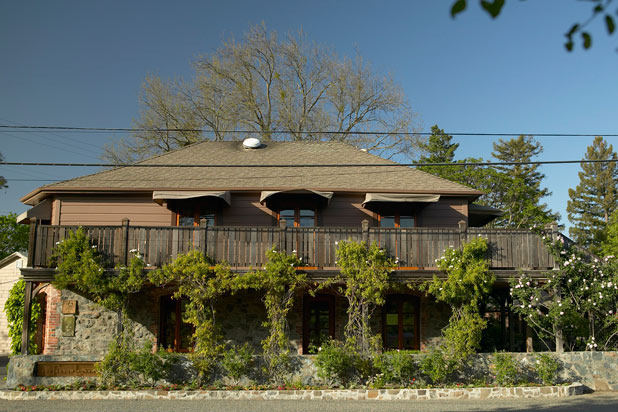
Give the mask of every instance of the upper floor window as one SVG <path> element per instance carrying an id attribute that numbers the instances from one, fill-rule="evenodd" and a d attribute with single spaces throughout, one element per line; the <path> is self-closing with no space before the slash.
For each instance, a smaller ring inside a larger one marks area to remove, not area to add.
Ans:
<path id="1" fill-rule="evenodd" d="M 383 228 L 410 228 L 415 227 L 415 217 L 410 215 L 393 214 L 391 215 L 378 215 L 379 222 L 379 226 Z"/>
<path id="2" fill-rule="evenodd" d="M 316 226 L 316 214 L 315 210 L 311 209 L 305 209 L 298 207 L 294 208 L 284 209 L 278 212 L 278 222 L 285 218 L 287 227 L 312 227 Z"/>
<path id="3" fill-rule="evenodd" d="M 213 211 L 204 211 L 200 212 L 199 210 L 192 214 L 177 214 L 177 226 L 199 226 L 202 219 L 206 219 L 206 226 L 209 227 L 215 226 L 216 220 L 216 213 Z"/>

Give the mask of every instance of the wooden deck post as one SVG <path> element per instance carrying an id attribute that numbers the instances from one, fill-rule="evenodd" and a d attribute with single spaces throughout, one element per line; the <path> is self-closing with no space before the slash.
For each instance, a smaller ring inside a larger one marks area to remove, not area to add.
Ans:
<path id="1" fill-rule="evenodd" d="M 121 264 L 127 266 L 129 258 L 128 259 L 129 251 L 129 226 L 130 222 L 128 218 L 123 218 L 121 222 L 122 228 L 122 240 L 121 249 L 119 254 Z"/>
<path id="2" fill-rule="evenodd" d="M 279 224 L 279 252 L 284 252 L 286 249 L 287 242 L 286 241 L 286 235 L 287 223 L 286 219 L 280 219 Z"/>
<path id="3" fill-rule="evenodd" d="M 208 253 L 207 244 L 207 232 L 208 228 L 207 226 L 208 220 L 205 218 L 200 218 L 199 224 L 201 240 L 203 242 L 202 247 L 202 252 L 206 257 Z"/>
<path id="4" fill-rule="evenodd" d="M 463 248 L 463 246 L 466 240 L 467 234 L 467 230 L 468 226 L 466 221 L 461 219 L 458 223 L 459 233 L 459 249 Z"/>
<path id="5" fill-rule="evenodd" d="M 37 218 L 33 217 L 30 221 L 29 239 L 28 252 L 27 263 L 27 267 L 34 267 L 35 263 L 36 245 L 38 228 L 39 222 Z"/>
<path id="6" fill-rule="evenodd" d="M 27 280 L 25 283 L 24 308 L 22 330 L 21 353 L 23 355 L 28 355 L 29 353 L 30 324 L 31 312 L 31 307 L 33 286 L 33 282 Z"/>
<path id="7" fill-rule="evenodd" d="M 369 246 L 369 222 L 367 219 L 363 219 L 361 222 L 362 230 L 362 241 L 365 242 L 366 245 Z"/>

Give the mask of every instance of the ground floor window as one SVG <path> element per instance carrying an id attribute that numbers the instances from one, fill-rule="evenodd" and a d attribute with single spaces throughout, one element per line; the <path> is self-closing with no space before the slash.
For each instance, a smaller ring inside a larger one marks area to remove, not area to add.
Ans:
<path id="1" fill-rule="evenodd" d="M 176 352 L 188 352 L 191 348 L 191 337 L 193 333 L 193 329 L 192 325 L 183 321 L 183 317 L 188 301 L 184 299 L 173 299 L 171 295 L 161 297 L 161 306 L 160 317 L 161 321 L 159 347 Z"/>
<path id="2" fill-rule="evenodd" d="M 318 294 L 314 297 L 306 294 L 303 300 L 303 353 L 316 353 L 318 348 L 325 344 L 330 339 L 334 339 L 335 335 L 334 309 L 335 303 L 334 295 Z"/>
<path id="3" fill-rule="evenodd" d="M 387 297 L 385 305 L 383 307 L 383 340 L 385 349 L 407 349 L 416 350 L 420 349 L 420 332 L 419 297 L 408 295 L 392 295 Z"/>

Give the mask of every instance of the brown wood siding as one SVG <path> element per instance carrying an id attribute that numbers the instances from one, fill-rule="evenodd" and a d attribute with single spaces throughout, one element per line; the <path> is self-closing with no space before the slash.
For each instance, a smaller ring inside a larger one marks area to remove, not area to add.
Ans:
<path id="1" fill-rule="evenodd" d="M 462 198 L 454 198 L 442 197 L 440 201 L 429 205 L 420 212 L 418 226 L 425 227 L 457 227 L 460 220 L 463 220 L 467 222 L 468 209 L 467 200 Z"/>
<path id="2" fill-rule="evenodd" d="M 372 212 L 362 207 L 362 203 L 365 197 L 365 194 L 334 194 L 333 198 L 328 206 L 318 211 L 318 214 L 320 214 L 321 226 L 344 227 L 360 227 L 363 219 L 369 220 L 371 226 L 375 226 Z"/>
<path id="3" fill-rule="evenodd" d="M 56 224 L 69 225 L 120 225 L 123 218 L 128 218 L 131 225 L 150 226 L 169 226 L 172 212 L 165 207 L 154 202 L 150 196 L 127 196 L 112 195 L 104 197 L 94 196 L 72 197 L 61 198 L 60 219 Z"/>
<path id="4" fill-rule="evenodd" d="M 60 213 L 61 201 L 55 198 L 52 202 L 52 208 L 51 217 L 52 215 L 51 224 L 54 225 L 58 225 L 60 220 Z"/>
<path id="5" fill-rule="evenodd" d="M 231 206 L 223 208 L 217 218 L 217 226 L 273 226 L 276 218 L 275 213 L 259 202 L 260 196 L 260 192 L 252 192 L 248 193 L 232 193 L 231 198 Z"/>

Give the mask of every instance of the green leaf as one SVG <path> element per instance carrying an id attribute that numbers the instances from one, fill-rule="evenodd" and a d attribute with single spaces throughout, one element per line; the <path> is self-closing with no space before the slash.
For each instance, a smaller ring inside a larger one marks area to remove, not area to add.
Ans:
<path id="1" fill-rule="evenodd" d="M 585 49 L 589 49 L 591 47 L 592 39 L 589 33 L 587 32 L 582 32 L 583 46 Z"/>
<path id="2" fill-rule="evenodd" d="M 579 23 L 578 25 L 577 23 L 573 25 L 566 35 L 566 36 L 570 38 L 579 28 Z"/>
<path id="3" fill-rule="evenodd" d="M 458 14 L 462 12 L 466 9 L 467 4 L 466 0 L 458 0 L 452 5 L 451 12 L 451 17 L 454 18 Z"/>
<path id="4" fill-rule="evenodd" d="M 573 44 L 572 40 L 569 40 L 569 41 L 565 43 L 565 47 L 567 50 L 567 51 L 571 52 L 573 49 Z"/>
<path id="5" fill-rule="evenodd" d="M 492 18 L 496 18 L 500 13 L 505 3 L 505 0 L 496 0 L 490 1 L 486 0 L 482 0 L 481 3 L 482 7 L 490 14 Z"/>
<path id="6" fill-rule="evenodd" d="M 613 19 L 608 13 L 605 17 L 606 26 L 607 30 L 610 35 L 615 31 L 615 24 Z"/>
<path id="7" fill-rule="evenodd" d="M 602 12 L 603 12 L 604 8 L 601 4 L 598 4 L 593 10 L 594 13 L 596 14 Z"/>

